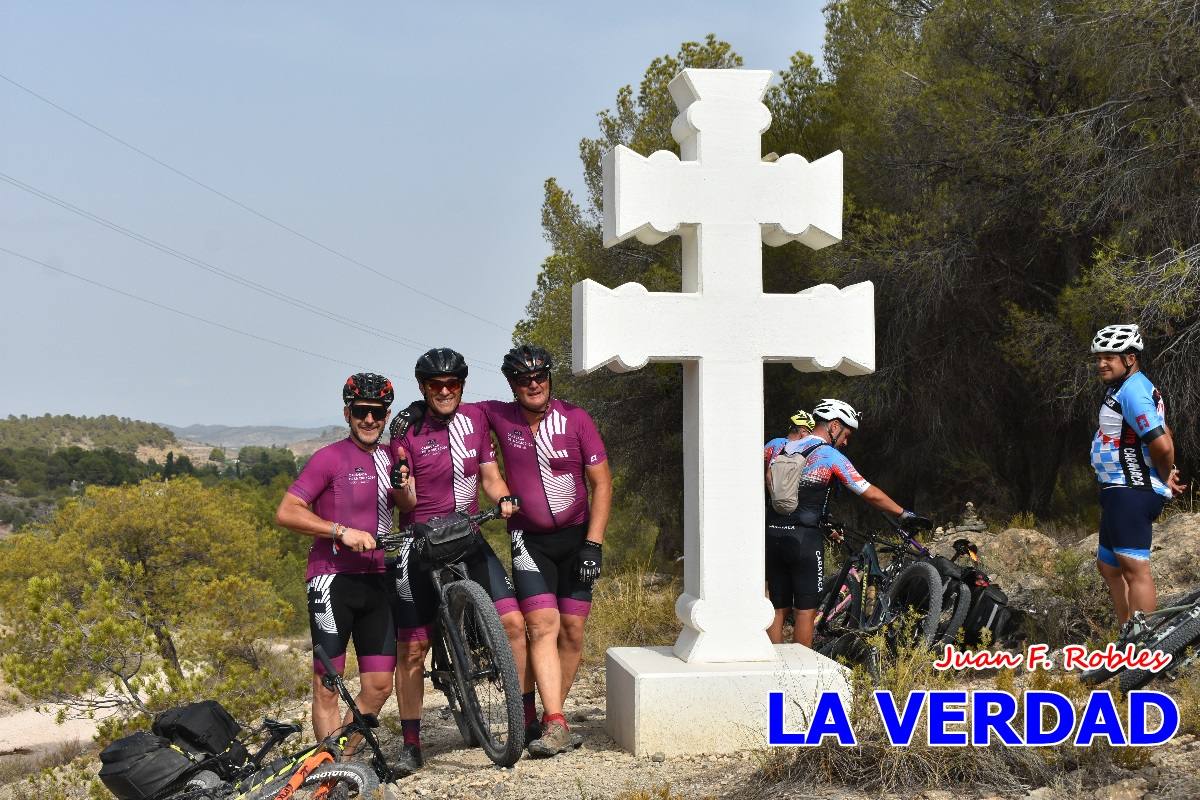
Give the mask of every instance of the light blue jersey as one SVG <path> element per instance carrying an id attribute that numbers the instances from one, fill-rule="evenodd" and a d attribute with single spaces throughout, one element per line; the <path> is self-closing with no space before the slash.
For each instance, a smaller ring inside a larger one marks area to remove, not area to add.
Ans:
<path id="1" fill-rule="evenodd" d="M 1152 490 L 1168 499 L 1172 495 L 1155 469 L 1149 453 L 1148 443 L 1166 432 L 1165 408 L 1160 394 L 1142 372 L 1136 372 L 1125 379 L 1119 387 L 1108 387 L 1099 414 L 1099 425 L 1092 444 L 1091 461 L 1099 482 L 1107 486 L 1124 486 L 1135 489 Z"/>

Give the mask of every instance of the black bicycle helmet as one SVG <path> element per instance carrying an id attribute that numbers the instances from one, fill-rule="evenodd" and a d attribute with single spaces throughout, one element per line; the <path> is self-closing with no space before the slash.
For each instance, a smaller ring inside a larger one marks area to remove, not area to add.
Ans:
<path id="1" fill-rule="evenodd" d="M 348 378 L 343 387 L 342 394 L 343 401 L 346 406 L 356 400 L 381 401 L 388 407 L 394 402 L 394 390 L 390 380 L 380 375 L 372 373 L 356 373 Z"/>
<path id="2" fill-rule="evenodd" d="M 414 373 L 417 380 L 424 380 L 443 375 L 451 375 L 465 381 L 468 374 L 468 367 L 463 356 L 456 351 L 448 348 L 434 348 L 421 355 L 416 363 Z"/>
<path id="3" fill-rule="evenodd" d="M 504 357 L 501 368 L 502 373 L 507 377 L 511 378 L 521 375 L 543 370 L 552 371 L 553 365 L 552 357 L 547 350 L 538 346 L 525 344 L 512 349 Z"/>

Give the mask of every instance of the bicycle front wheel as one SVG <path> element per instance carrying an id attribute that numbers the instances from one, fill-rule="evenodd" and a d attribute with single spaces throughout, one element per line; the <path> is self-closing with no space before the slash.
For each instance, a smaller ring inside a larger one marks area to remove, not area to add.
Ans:
<path id="1" fill-rule="evenodd" d="M 511 766 L 519 759 L 524 745 L 523 714 L 520 684 L 507 634 L 491 599 L 480 585 L 471 580 L 459 580 L 443 586 L 443 598 L 451 623 L 447 639 L 452 648 L 451 658 L 461 689 L 460 696 L 464 711 L 480 745 L 491 760 L 499 766 Z"/>
<path id="2" fill-rule="evenodd" d="M 907 624 L 905 618 L 910 614 L 916 614 L 915 627 L 910 641 L 914 646 L 930 649 L 936 640 L 942 607 L 942 585 L 940 575 L 932 565 L 924 562 L 914 562 L 904 568 L 887 589 L 887 615 L 891 626 Z M 892 644 L 897 644 L 894 632 Z"/>
<path id="3" fill-rule="evenodd" d="M 1200 604 L 1191 610 L 1178 615 L 1173 618 L 1142 646 L 1149 650 L 1159 650 L 1167 654 L 1171 654 L 1173 662 L 1181 660 L 1189 647 L 1194 647 L 1200 644 Z M 1143 687 L 1157 675 L 1145 669 L 1127 669 L 1119 675 L 1120 690 L 1127 692 Z"/>

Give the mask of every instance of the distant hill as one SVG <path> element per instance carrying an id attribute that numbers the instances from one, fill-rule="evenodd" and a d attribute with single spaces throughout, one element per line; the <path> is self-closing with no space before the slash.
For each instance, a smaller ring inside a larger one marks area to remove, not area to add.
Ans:
<path id="1" fill-rule="evenodd" d="M 166 425 L 168 429 L 181 440 L 211 445 L 224 448 L 239 448 L 247 446 L 286 447 L 303 443 L 306 450 L 313 442 L 324 443 L 337 440 L 345 435 L 345 428 L 338 426 L 318 428 L 303 428 L 279 426 L 231 426 L 194 424 L 185 427 Z"/>
<path id="2" fill-rule="evenodd" d="M 11 416 L 0 420 L 0 447 L 54 449 L 71 446 L 92 449 L 108 447 L 123 453 L 136 453 L 140 447 L 166 448 L 176 443 L 176 437 L 170 430 L 157 424 L 108 415 L 94 417 L 47 414 L 39 417 Z"/>

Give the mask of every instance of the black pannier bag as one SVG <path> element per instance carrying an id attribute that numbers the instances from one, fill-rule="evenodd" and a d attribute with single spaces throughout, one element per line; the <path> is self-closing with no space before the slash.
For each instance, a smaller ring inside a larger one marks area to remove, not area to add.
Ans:
<path id="1" fill-rule="evenodd" d="M 434 518 L 425 523 L 414 525 L 414 533 L 418 534 L 414 542 L 419 569 L 426 570 L 465 560 L 476 550 L 482 538 L 475 525 L 463 514 L 455 514 Z"/>
<path id="2" fill-rule="evenodd" d="M 218 701 L 207 700 L 164 711 L 156 717 L 152 729 L 157 734 L 169 740 L 187 752 L 206 758 L 216 758 L 205 765 L 228 779 L 247 761 L 248 754 L 244 745 L 235 738 L 242 728 Z"/>
<path id="3" fill-rule="evenodd" d="M 194 767 L 193 761 L 183 752 L 161 736 L 142 731 L 115 741 L 101 752 L 102 766 L 99 775 L 102 782 L 118 800 L 154 800 L 179 783 Z"/>
<path id="4" fill-rule="evenodd" d="M 972 593 L 972 604 L 964 623 L 964 643 L 970 647 L 979 644 L 985 631 L 991 631 L 990 641 L 993 646 L 1002 642 L 1011 629 L 1014 621 L 1012 612 L 1009 608 L 1007 595 L 995 584 L 973 588 Z"/>

